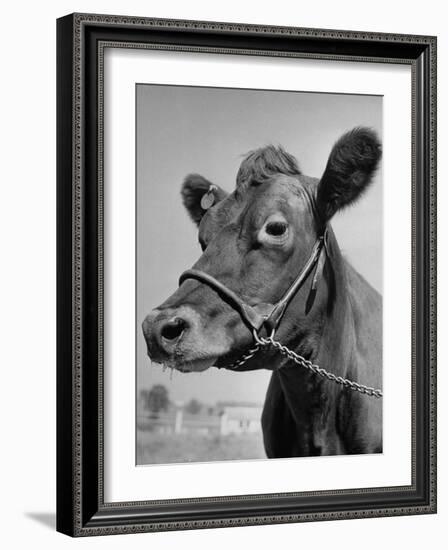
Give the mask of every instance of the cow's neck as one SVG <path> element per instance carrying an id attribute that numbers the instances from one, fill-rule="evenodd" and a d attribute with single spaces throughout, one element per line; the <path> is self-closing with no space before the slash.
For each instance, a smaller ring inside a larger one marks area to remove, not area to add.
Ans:
<path id="1" fill-rule="evenodd" d="M 353 348 L 353 320 L 345 273 L 345 264 L 333 234 L 329 239 L 329 255 L 325 269 L 325 279 L 319 283 L 326 286 L 319 290 L 325 296 L 309 313 L 306 317 L 301 317 L 291 324 L 291 335 L 286 344 L 292 349 L 321 367 L 337 375 L 347 376 Z M 297 443 L 299 453 L 304 455 L 323 454 L 337 454 L 345 450 L 336 430 L 337 401 L 341 390 L 341 386 L 308 372 L 303 368 L 283 358 L 276 358 L 282 365 L 279 371 L 279 378 L 286 402 L 297 427 Z M 295 305 L 300 311 L 304 306 L 304 296 L 299 296 Z M 291 309 L 294 313 L 294 302 Z"/>

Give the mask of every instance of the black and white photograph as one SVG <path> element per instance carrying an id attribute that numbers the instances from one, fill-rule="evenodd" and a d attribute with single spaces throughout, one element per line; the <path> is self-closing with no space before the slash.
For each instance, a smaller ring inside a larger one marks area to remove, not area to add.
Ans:
<path id="1" fill-rule="evenodd" d="M 362 540 L 372 549 L 393 539 L 376 537 L 383 517 L 433 515 L 437 512 L 436 309 L 436 86 L 437 37 L 423 32 L 400 32 L 402 18 L 386 32 L 361 24 L 355 29 L 298 20 L 280 25 L 263 23 L 252 8 L 246 22 L 82 13 L 67 14 L 57 20 L 57 532 L 76 537 L 180 531 L 176 546 L 188 546 L 188 531 L 300 522 L 297 540 L 309 545 Z M 325 540 L 325 524 L 341 523 Z M 226 546 L 246 546 L 241 541 L 220 540 Z M 21 347 L 29 344 L 21 330 Z M 364 519 L 348 526 L 346 519 Z"/>
<path id="2" fill-rule="evenodd" d="M 404 550 L 440 550 L 448 525 L 448 431 L 443 421 L 448 417 L 448 340 L 442 336 L 448 325 L 448 218 L 443 211 L 448 190 L 448 163 L 442 162 L 448 147 L 448 39 L 445 4 L 437 0 L 418 4 L 380 0 L 365 5 L 356 0 L 308 2 L 227 0 L 223 2 L 167 0 L 25 2 L 7 2 L 3 10 L 2 61 L 2 259 L 1 542 L 5 550 L 162 550 L 382 550 L 397 544 Z"/>
<path id="3" fill-rule="evenodd" d="M 142 465 L 383 453 L 383 326 L 382 301 L 383 279 L 383 97 L 372 95 L 166 85 L 136 83 L 136 308 L 135 331 L 136 353 L 136 465 Z"/>

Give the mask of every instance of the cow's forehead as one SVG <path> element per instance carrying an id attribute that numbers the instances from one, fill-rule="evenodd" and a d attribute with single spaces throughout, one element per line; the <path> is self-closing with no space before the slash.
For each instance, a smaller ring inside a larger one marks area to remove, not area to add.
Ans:
<path id="1" fill-rule="evenodd" d="M 199 231 L 200 239 L 206 241 L 218 231 L 230 223 L 235 223 L 242 214 L 251 214 L 243 217 L 252 221 L 256 225 L 262 222 L 265 216 L 276 211 L 280 211 L 286 214 L 293 212 L 297 214 L 301 211 L 307 210 L 312 214 L 312 204 L 317 180 L 302 175 L 293 177 L 281 174 L 261 184 L 246 187 L 243 192 L 239 187 L 206 213 L 200 226 Z"/>

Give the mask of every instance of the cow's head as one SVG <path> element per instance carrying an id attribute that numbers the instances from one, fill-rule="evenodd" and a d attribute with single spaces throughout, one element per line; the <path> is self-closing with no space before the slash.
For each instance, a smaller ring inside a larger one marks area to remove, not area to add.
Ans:
<path id="1" fill-rule="evenodd" d="M 316 240 L 336 211 L 354 202 L 366 188 L 371 180 L 381 155 L 381 149 L 376 135 L 368 129 L 357 128 L 341 137 L 331 151 L 325 171 L 320 181 L 302 175 L 295 159 L 279 147 L 268 146 L 251 152 L 243 161 L 237 174 L 235 191 L 229 194 L 199 175 L 190 175 L 185 179 L 182 189 L 183 202 L 191 218 L 198 226 L 198 239 L 203 252 L 194 268 L 210 274 L 236 293 L 248 304 L 275 303 L 284 293 L 307 261 Z M 232 361 L 253 343 L 252 334 L 239 315 L 215 290 L 200 282 L 190 279 L 183 282 L 174 294 L 145 318 L 143 328 L 149 355 L 153 360 L 183 371 L 202 371 L 213 365 L 222 366 Z M 319 318 L 312 313 L 325 303 L 328 292 L 327 283 L 320 285 L 311 309 L 309 303 L 310 281 L 295 296 L 280 326 L 280 339 L 287 342 L 291 332 L 306 332 L 308 324 Z"/>

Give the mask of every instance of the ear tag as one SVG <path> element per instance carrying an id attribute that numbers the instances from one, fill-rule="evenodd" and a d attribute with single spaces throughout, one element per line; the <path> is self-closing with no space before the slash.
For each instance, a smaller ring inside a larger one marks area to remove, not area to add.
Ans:
<path id="1" fill-rule="evenodd" d="M 215 202 L 215 198 L 214 191 L 218 188 L 214 185 L 210 185 L 209 189 L 208 190 L 202 197 L 200 203 L 200 205 L 203 210 L 207 210 L 212 207 Z"/>

